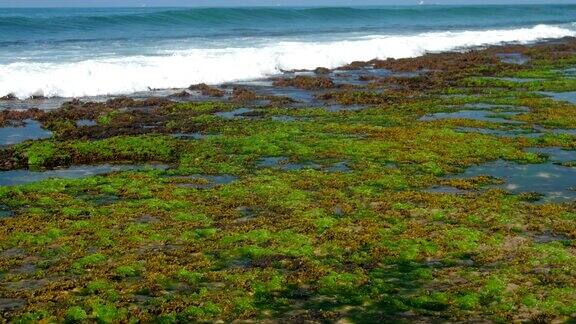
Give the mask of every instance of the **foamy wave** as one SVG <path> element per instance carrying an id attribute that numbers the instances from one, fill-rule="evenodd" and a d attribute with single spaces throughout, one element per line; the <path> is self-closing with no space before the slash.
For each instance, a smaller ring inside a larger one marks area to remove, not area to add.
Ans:
<path id="1" fill-rule="evenodd" d="M 369 60 L 375 58 L 394 58 L 415 57 L 429 51 L 433 52 L 450 50 L 458 48 L 510 42 L 528 43 L 544 39 L 576 36 L 576 31 L 566 28 L 544 25 L 539 25 L 532 28 L 501 30 L 426 33 L 405 36 L 375 36 L 328 42 L 279 42 L 256 48 L 196 49 L 175 52 L 168 56 L 138 56 L 67 63 L 14 63 L 0 66 L 0 96 L 12 93 L 21 99 L 34 95 L 74 97 L 132 93 L 153 88 L 181 88 L 191 84 L 203 82 L 211 84 L 254 79 L 276 74 L 281 70 L 300 69 L 311 69 L 321 66 L 333 68 L 358 60 Z"/>

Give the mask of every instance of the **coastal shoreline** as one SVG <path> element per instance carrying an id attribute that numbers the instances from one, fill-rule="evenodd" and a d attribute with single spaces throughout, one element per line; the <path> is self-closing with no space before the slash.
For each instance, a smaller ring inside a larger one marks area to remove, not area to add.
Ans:
<path id="1" fill-rule="evenodd" d="M 54 321 L 149 322 L 255 321 L 306 322 L 564 321 L 572 317 L 576 308 L 576 251 L 576 190 L 576 39 L 570 38 L 527 45 L 511 44 L 456 52 L 432 53 L 414 58 L 354 62 L 339 68 L 289 72 L 271 79 L 225 85 L 196 84 L 158 96 L 115 97 L 93 102 L 69 98 L 59 108 L 0 109 L 0 322 Z M 26 108 L 31 102 L 13 99 L 0 102 Z"/>

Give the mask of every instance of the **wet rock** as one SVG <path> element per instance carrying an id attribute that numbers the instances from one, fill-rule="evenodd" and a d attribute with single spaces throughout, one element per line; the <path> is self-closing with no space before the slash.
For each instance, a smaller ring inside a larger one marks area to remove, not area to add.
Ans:
<path id="1" fill-rule="evenodd" d="M 314 72 L 315 74 L 322 75 L 330 74 L 331 72 L 331 70 L 327 68 L 323 67 L 319 67 L 314 70 Z"/>
<path id="2" fill-rule="evenodd" d="M 205 96 L 214 97 L 222 97 L 225 95 L 225 91 L 219 89 L 214 87 L 211 87 L 204 83 L 193 85 L 192 85 L 187 89 L 195 91 L 200 91 L 201 94 Z"/>

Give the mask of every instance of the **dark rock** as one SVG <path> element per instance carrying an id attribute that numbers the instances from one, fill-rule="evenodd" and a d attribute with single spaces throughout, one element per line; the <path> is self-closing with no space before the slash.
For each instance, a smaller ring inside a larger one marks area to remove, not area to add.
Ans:
<path id="1" fill-rule="evenodd" d="M 17 100 L 17 97 L 13 94 L 11 93 L 6 95 L 2 97 L 0 97 L 1 102 L 2 101 L 10 101 Z"/>
<path id="2" fill-rule="evenodd" d="M 314 70 L 315 75 L 316 74 L 321 75 L 325 75 L 330 73 L 331 71 L 330 69 L 323 67 L 319 67 Z"/>

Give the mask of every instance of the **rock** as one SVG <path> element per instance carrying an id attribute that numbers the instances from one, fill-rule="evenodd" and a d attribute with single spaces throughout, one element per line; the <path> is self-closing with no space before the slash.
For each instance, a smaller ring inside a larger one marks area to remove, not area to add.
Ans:
<path id="1" fill-rule="evenodd" d="M 211 87 L 204 83 L 193 85 L 192 85 L 187 89 L 195 91 L 200 91 L 202 95 L 206 96 L 215 97 L 223 97 L 225 93 L 224 91 L 213 87 Z"/>
<path id="2" fill-rule="evenodd" d="M 332 71 L 330 69 L 323 67 L 317 67 L 314 71 L 315 74 L 322 75 L 328 74 Z"/>
<path id="3" fill-rule="evenodd" d="M 191 94 L 184 90 L 180 92 L 177 92 L 177 93 L 170 95 L 173 97 L 177 97 L 182 98 L 191 96 Z"/>

